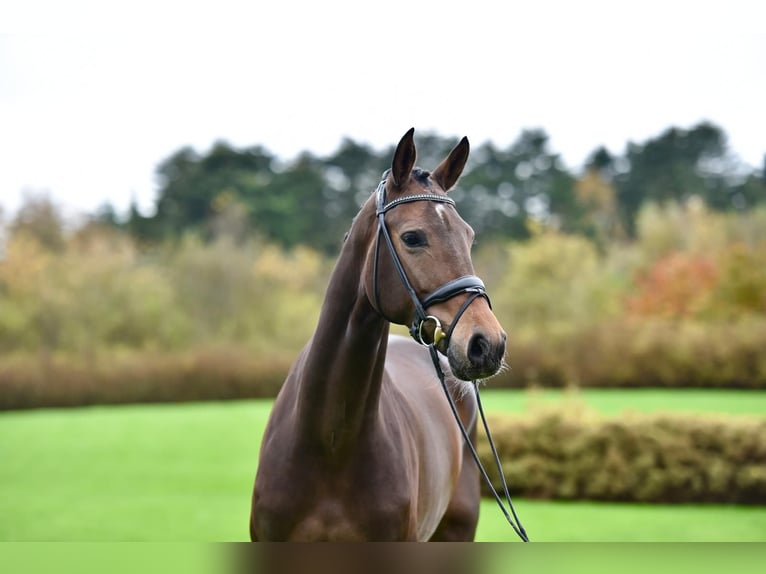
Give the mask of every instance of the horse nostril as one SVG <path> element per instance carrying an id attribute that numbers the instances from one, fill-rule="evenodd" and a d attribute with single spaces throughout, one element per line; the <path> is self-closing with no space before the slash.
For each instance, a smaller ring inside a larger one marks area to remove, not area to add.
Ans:
<path id="1" fill-rule="evenodd" d="M 471 339 L 469 343 L 467 355 L 471 363 L 475 366 L 480 366 L 485 362 L 486 357 L 490 350 L 490 343 L 484 335 L 477 333 Z"/>
<path id="2" fill-rule="evenodd" d="M 506 346 L 506 338 L 504 334 L 494 345 L 487 337 L 480 333 L 477 333 L 470 339 L 467 350 L 467 356 L 468 360 L 472 366 L 481 369 L 496 370 L 500 365 L 505 354 Z"/>

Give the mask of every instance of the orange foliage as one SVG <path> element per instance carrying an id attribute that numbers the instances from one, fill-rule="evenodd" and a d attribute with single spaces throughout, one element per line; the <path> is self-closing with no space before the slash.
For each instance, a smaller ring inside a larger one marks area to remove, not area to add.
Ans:
<path id="1" fill-rule="evenodd" d="M 625 300 L 628 313 L 641 316 L 657 316 L 669 318 L 681 318 L 695 316 L 707 307 L 719 277 L 719 270 L 714 260 L 704 256 L 678 252 L 662 257 L 646 272 L 639 275 L 636 281 L 636 291 Z"/>

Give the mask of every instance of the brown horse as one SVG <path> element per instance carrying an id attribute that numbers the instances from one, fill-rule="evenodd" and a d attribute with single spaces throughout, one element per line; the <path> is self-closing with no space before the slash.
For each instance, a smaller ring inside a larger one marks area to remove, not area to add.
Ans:
<path id="1" fill-rule="evenodd" d="M 462 419 L 475 442 L 476 403 L 473 394 L 463 392 L 461 381 L 491 377 L 502 366 L 506 336 L 491 310 L 480 280 L 474 274 L 470 253 L 474 232 L 459 216 L 447 194 L 462 173 L 470 148 L 465 137 L 432 173 L 414 167 L 416 152 L 412 128 L 402 137 L 384 180 L 354 219 L 329 282 L 316 331 L 295 362 L 277 398 L 263 438 L 252 501 L 250 531 L 252 540 L 273 541 L 380 541 L 473 540 L 477 523 L 480 491 L 478 474 L 438 381 L 427 348 L 403 337 L 389 337 L 389 323 L 412 325 L 411 332 L 420 343 L 433 343 L 446 359 L 440 359 Z"/>

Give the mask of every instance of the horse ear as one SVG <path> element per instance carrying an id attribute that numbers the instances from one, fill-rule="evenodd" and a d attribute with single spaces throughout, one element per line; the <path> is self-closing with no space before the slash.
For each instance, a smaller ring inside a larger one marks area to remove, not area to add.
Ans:
<path id="1" fill-rule="evenodd" d="M 408 130 L 404 135 L 397 146 L 392 163 L 392 172 L 393 183 L 396 187 L 400 187 L 407 183 L 416 159 L 416 149 L 414 143 L 414 127 Z"/>
<path id="2" fill-rule="evenodd" d="M 456 183 L 462 173 L 468 157 L 470 148 L 467 137 L 463 137 L 457 145 L 432 173 L 432 177 L 445 191 L 449 191 Z"/>

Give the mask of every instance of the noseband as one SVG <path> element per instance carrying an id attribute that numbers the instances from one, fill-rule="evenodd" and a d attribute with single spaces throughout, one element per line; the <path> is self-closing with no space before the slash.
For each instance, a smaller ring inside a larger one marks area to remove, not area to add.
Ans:
<path id="1" fill-rule="evenodd" d="M 454 206 L 456 202 L 447 196 L 427 193 L 403 196 L 386 203 L 386 177 L 378 185 L 376 192 L 376 214 L 378 221 L 378 229 L 373 266 L 373 294 L 375 306 L 383 316 L 379 298 L 378 275 L 378 264 L 381 235 L 384 239 L 395 267 L 405 288 L 415 307 L 415 317 L 408 331 L 414 340 L 424 346 L 430 345 L 424 338 L 423 327 L 428 322 L 434 322 L 432 342 L 435 347 L 444 338 L 446 348 L 449 344 L 453 330 L 463 313 L 476 298 L 483 297 L 491 307 L 491 303 L 483 282 L 479 277 L 472 275 L 461 276 L 442 285 L 427 295 L 421 300 L 408 278 L 406 272 L 396 251 L 385 221 L 385 214 L 398 205 L 420 201 L 426 201 Z M 470 294 L 453 319 L 446 334 L 443 331 L 440 321 L 435 316 L 427 314 L 427 309 L 433 305 L 445 302 L 454 297 L 464 293 Z"/>
<path id="2" fill-rule="evenodd" d="M 499 506 L 506 519 L 518 536 L 526 543 L 530 540 L 517 515 L 513 505 L 497 451 L 485 417 L 479 393 L 478 382 L 474 381 L 473 386 L 478 408 L 496 467 L 502 482 L 507 507 L 501 499 L 483 465 L 457 410 L 455 403 L 447 387 L 445 376 L 438 357 L 436 347 L 442 339 L 446 339 L 444 349 L 448 348 L 452 333 L 457 323 L 470 304 L 479 297 L 483 297 L 491 307 L 491 303 L 483 282 L 478 276 L 468 275 L 451 280 L 432 291 L 421 300 L 409 280 L 405 270 L 397 254 L 385 221 L 385 214 L 398 205 L 419 201 L 428 201 L 456 206 L 454 200 L 444 195 L 424 193 L 403 196 L 386 203 L 386 172 L 376 191 L 376 213 L 378 224 L 373 266 L 373 296 L 376 309 L 385 318 L 379 300 L 378 275 L 378 264 L 381 236 L 384 238 L 395 267 L 407 292 L 415 306 L 415 316 L 409 331 L 414 340 L 422 345 L 428 347 L 434 367 L 461 433 L 484 480 Z M 446 335 L 442 330 L 441 322 L 435 316 L 427 315 L 427 309 L 433 305 L 445 302 L 454 297 L 464 293 L 469 294 L 452 321 Z M 434 329 L 431 343 L 426 342 L 423 336 L 423 327 L 428 321 L 433 321 Z"/>

